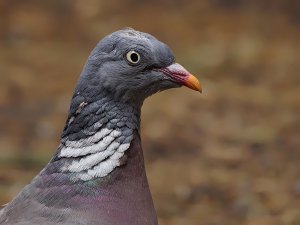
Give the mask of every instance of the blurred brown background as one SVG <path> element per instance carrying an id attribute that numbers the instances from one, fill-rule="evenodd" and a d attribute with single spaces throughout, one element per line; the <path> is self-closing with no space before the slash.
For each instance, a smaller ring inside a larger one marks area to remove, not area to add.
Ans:
<path id="1" fill-rule="evenodd" d="M 203 84 L 204 91 L 202 95 L 184 88 L 164 92 L 148 99 L 143 107 L 142 134 L 148 176 L 161 225 L 267 225 L 300 225 L 300 22 L 300 0 L 259 0 L 151 1 L 132 1 L 34 0 L 0 0 L 0 205 L 8 202 L 48 161 L 56 149 L 65 120 L 73 88 L 90 51 L 103 36 L 118 29 L 129 26 L 152 34 L 169 45 L 175 53 L 179 62 L 199 77 Z"/>

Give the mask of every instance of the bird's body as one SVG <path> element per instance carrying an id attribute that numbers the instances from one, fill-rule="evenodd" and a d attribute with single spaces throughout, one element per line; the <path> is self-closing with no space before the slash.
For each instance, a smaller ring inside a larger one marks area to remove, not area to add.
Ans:
<path id="1" fill-rule="evenodd" d="M 169 48 L 150 35 L 129 29 L 125 29 L 114 33 L 104 38 L 91 53 L 79 80 L 73 96 L 68 117 L 57 152 L 45 168 L 8 204 L 0 212 L 0 225 L 52 225 L 56 224 L 70 225 L 157 225 L 157 218 L 150 192 L 145 171 L 143 154 L 139 135 L 141 106 L 145 98 L 159 91 L 183 85 L 200 90 L 200 83 L 179 64 L 175 64 L 173 55 Z"/>
<path id="2" fill-rule="evenodd" d="M 22 225 L 51 225 L 55 224 L 74 225 L 101 225 L 122 224 L 126 225 L 143 224 L 157 224 L 156 215 L 150 193 L 144 168 L 143 155 L 139 141 L 138 133 L 128 153 L 127 163 L 122 168 L 118 168 L 105 178 L 100 178 L 87 182 L 72 183 L 67 175 L 61 173 L 52 167 L 60 168 L 50 162 L 46 168 L 5 208 L 0 220 L 0 224 L 7 225 L 11 224 Z"/>

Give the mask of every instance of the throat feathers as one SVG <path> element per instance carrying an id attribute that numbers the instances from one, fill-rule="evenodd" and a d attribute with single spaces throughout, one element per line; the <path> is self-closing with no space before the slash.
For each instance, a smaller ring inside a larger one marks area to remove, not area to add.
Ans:
<path id="1" fill-rule="evenodd" d="M 64 161 L 61 172 L 66 173 L 70 173 L 73 181 L 81 180 L 86 181 L 107 176 L 116 168 L 126 163 L 126 150 L 128 150 L 133 139 L 134 131 L 139 131 L 140 116 L 140 112 L 133 107 L 126 103 L 116 102 L 112 99 L 106 97 L 90 104 L 83 102 L 80 103 L 74 116 L 69 117 L 60 145 L 57 159 Z M 82 129 L 77 133 L 77 127 Z"/>

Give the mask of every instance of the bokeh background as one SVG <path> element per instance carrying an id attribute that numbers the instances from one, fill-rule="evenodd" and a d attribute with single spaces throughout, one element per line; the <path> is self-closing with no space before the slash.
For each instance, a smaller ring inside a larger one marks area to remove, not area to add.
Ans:
<path id="1" fill-rule="evenodd" d="M 148 176 L 155 204 L 161 225 L 300 225 L 300 219 L 300 1 L 296 0 L 217 0 L 189 1 L 178 0 L 150 1 L 129 0 L 125 1 L 42 0 L 0 0 L 0 205 L 8 202 L 47 163 L 56 149 L 67 114 L 70 99 L 79 74 L 90 51 L 103 36 L 118 29 L 129 26 L 152 34 L 169 45 L 175 53 L 179 62 L 200 78 L 204 91 L 202 95 L 184 88 L 169 91 L 153 96 L 143 104 L 142 135 Z"/>

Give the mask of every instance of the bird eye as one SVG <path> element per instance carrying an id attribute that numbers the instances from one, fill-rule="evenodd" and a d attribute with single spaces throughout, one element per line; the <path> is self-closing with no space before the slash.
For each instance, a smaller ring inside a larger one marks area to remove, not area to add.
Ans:
<path id="1" fill-rule="evenodd" d="M 129 63 L 134 64 L 135 64 L 139 63 L 140 59 L 140 57 L 139 53 L 136 53 L 138 52 L 131 50 L 133 51 L 129 51 L 126 55 L 126 57 Z"/>

